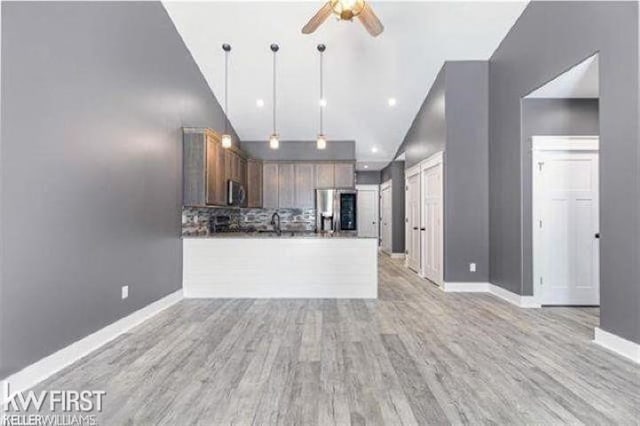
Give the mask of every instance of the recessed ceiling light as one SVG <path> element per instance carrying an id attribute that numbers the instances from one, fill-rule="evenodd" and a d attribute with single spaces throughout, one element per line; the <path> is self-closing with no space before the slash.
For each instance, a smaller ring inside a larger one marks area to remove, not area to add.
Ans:
<path id="1" fill-rule="evenodd" d="M 259 109 L 260 108 L 264 107 L 264 103 L 265 104 L 263 99 L 257 99 L 256 101 L 256 105 Z"/>
<path id="2" fill-rule="evenodd" d="M 394 98 L 389 98 L 388 100 L 388 104 L 391 108 L 392 107 L 396 106 L 397 102 L 398 101 Z"/>
<path id="3" fill-rule="evenodd" d="M 364 165 L 364 169 L 368 169 L 369 166 L 368 165 Z"/>
<path id="4" fill-rule="evenodd" d="M 323 98 L 319 100 L 319 105 L 322 107 L 326 107 L 327 105 L 327 100 L 324 98 Z"/>
<path id="5" fill-rule="evenodd" d="M 376 147 L 372 147 L 371 150 L 373 153 L 377 153 L 378 152 L 378 148 Z"/>

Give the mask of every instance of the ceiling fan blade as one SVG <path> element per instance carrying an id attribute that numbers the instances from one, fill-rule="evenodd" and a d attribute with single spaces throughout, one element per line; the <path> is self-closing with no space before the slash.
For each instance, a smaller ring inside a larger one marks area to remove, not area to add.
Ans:
<path id="1" fill-rule="evenodd" d="M 329 1 L 316 13 L 302 29 L 302 34 L 309 34 L 314 32 L 333 12 L 331 1 Z"/>
<path id="2" fill-rule="evenodd" d="M 365 3 L 364 7 L 360 14 L 357 16 L 360 21 L 364 26 L 367 31 L 374 37 L 375 37 L 382 33 L 384 29 L 384 27 L 368 3 Z"/>

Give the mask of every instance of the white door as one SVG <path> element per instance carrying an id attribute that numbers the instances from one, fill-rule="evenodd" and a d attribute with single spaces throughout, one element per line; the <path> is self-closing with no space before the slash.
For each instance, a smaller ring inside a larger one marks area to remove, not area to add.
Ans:
<path id="1" fill-rule="evenodd" d="M 406 215 L 408 220 L 407 225 L 406 241 L 407 251 L 407 266 L 418 273 L 420 270 L 421 236 L 420 225 L 421 227 L 420 206 L 420 172 L 407 177 L 407 201 L 406 205 L 407 209 Z"/>
<path id="2" fill-rule="evenodd" d="M 533 166 L 534 206 L 534 287 L 540 303 L 546 305 L 599 305 L 599 245 L 598 238 L 599 226 L 598 155 L 597 151 L 544 151 L 536 153 Z"/>
<path id="3" fill-rule="evenodd" d="M 358 237 L 372 237 L 377 238 L 379 233 L 379 227 L 378 223 L 379 219 L 379 194 L 377 190 L 362 190 L 358 189 L 357 194 L 357 219 Z"/>
<path id="4" fill-rule="evenodd" d="M 390 254 L 392 253 L 392 245 L 391 241 L 392 229 L 392 216 L 391 212 L 392 202 L 392 193 L 391 184 L 381 187 L 381 216 L 380 220 L 381 228 L 380 230 L 381 234 L 381 246 L 382 250 Z"/>
<path id="5" fill-rule="evenodd" d="M 423 205 L 422 214 L 422 243 L 423 250 L 422 254 L 423 266 L 423 273 L 424 277 L 437 284 L 442 286 L 443 258 L 443 232 L 442 228 L 443 224 L 442 219 L 443 197 L 443 165 L 440 163 L 424 169 L 421 171 L 422 181 L 422 201 Z"/>

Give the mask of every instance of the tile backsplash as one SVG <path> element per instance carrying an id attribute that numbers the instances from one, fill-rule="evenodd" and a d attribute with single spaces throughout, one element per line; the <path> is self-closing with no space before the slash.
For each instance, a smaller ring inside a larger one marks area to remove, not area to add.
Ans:
<path id="1" fill-rule="evenodd" d="M 209 208 L 183 207 L 182 214 L 182 236 L 191 236 L 208 235 L 212 232 L 210 225 L 213 221 L 215 216 L 229 216 L 231 228 L 250 231 L 255 230 L 271 230 L 272 226 L 270 223 L 273 213 L 277 211 L 280 216 L 281 227 L 282 231 L 315 231 L 315 208 L 298 209 L 300 208 L 274 209 L 252 208 L 235 208 L 213 207 Z"/>

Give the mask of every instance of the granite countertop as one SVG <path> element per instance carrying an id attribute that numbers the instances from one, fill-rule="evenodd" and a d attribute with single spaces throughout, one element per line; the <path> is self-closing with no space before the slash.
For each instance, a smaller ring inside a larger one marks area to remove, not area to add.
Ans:
<path id="1" fill-rule="evenodd" d="M 228 232 L 212 233 L 201 235 L 182 235 L 181 239 L 204 239 L 245 238 L 289 239 L 312 238 L 310 239 L 327 238 L 349 238 L 353 239 L 358 238 L 376 238 L 374 237 L 358 237 L 356 233 L 352 232 L 321 233 L 309 232 L 302 232 L 282 231 L 281 235 L 278 235 L 274 232 Z"/>

